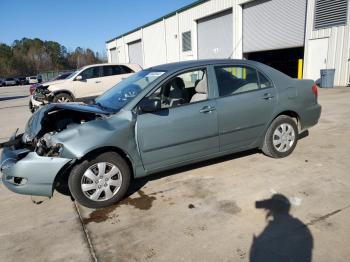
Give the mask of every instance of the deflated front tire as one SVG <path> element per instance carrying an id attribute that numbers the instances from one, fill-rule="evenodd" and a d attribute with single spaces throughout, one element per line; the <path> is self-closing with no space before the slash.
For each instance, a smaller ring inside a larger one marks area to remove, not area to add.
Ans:
<path id="1" fill-rule="evenodd" d="M 123 198 L 127 191 L 130 184 L 131 176 L 130 170 L 128 165 L 124 159 L 121 156 L 114 152 L 106 152 L 95 157 L 89 158 L 84 160 L 73 168 L 69 177 L 68 182 L 69 188 L 72 195 L 80 204 L 89 208 L 100 208 L 109 206 L 115 204 Z"/>

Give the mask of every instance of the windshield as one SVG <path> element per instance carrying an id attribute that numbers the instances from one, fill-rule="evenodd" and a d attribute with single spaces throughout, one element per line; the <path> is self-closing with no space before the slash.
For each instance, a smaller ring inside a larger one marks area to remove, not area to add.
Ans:
<path id="1" fill-rule="evenodd" d="M 147 70 L 143 70 L 129 77 L 116 85 L 103 94 L 95 100 L 97 104 L 103 107 L 111 109 L 117 111 L 125 105 L 141 92 L 144 89 L 148 86 L 163 74 L 166 72 L 159 71 Z"/>
<path id="2" fill-rule="evenodd" d="M 76 73 L 80 71 L 79 70 L 72 72 L 68 77 L 67 75 L 66 79 L 69 79 L 75 76 Z"/>

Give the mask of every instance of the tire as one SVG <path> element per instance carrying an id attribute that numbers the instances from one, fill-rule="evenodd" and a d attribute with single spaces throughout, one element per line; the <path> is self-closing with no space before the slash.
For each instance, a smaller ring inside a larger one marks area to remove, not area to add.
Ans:
<path id="1" fill-rule="evenodd" d="M 295 148 L 297 144 L 298 138 L 298 128 L 296 122 L 291 118 L 287 116 L 281 115 L 274 119 L 266 133 L 265 136 L 262 148 L 263 153 L 268 156 L 274 158 L 282 158 L 286 157 L 292 153 Z"/>
<path id="2" fill-rule="evenodd" d="M 68 180 L 68 185 L 73 198 L 82 205 L 89 208 L 101 208 L 110 206 L 120 201 L 126 193 L 129 187 L 131 179 L 131 174 L 130 169 L 127 163 L 119 154 L 112 152 L 105 152 L 91 159 L 87 159 L 73 167 Z M 110 176 L 107 174 L 113 174 L 117 172 L 115 175 Z M 103 168 L 103 163 L 105 164 L 105 168 Z M 83 186 L 86 189 L 83 191 Z"/>
<path id="3" fill-rule="evenodd" d="M 62 103 L 73 102 L 73 97 L 68 94 L 64 93 L 60 93 L 60 94 L 55 95 L 53 99 L 53 102 L 56 103 Z"/>

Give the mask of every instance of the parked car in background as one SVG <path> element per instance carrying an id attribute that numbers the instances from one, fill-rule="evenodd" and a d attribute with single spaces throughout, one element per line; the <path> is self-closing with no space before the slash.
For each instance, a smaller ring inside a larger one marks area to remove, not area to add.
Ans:
<path id="1" fill-rule="evenodd" d="M 37 76 L 30 76 L 25 78 L 27 79 L 27 80 L 29 84 L 34 84 L 39 83 L 38 78 Z"/>
<path id="2" fill-rule="evenodd" d="M 4 79 L 2 78 L 0 78 L 0 86 L 4 86 L 5 84 L 4 83 Z"/>
<path id="3" fill-rule="evenodd" d="M 37 86 L 31 98 L 32 111 L 44 104 L 47 104 L 52 102 L 59 103 L 78 101 L 88 101 L 100 95 L 124 79 L 136 72 L 140 71 L 142 68 L 136 64 L 96 64 L 92 65 L 86 66 L 73 73 L 65 79 L 47 82 Z"/>
<path id="4" fill-rule="evenodd" d="M 28 85 L 29 83 L 27 79 L 25 78 L 27 77 L 17 77 L 16 80 L 17 85 Z"/>
<path id="5" fill-rule="evenodd" d="M 4 81 L 4 85 L 7 86 L 12 86 L 16 85 L 16 79 L 14 78 L 5 78 Z"/>
<path id="6" fill-rule="evenodd" d="M 54 189 L 67 181 L 71 195 L 81 204 L 91 208 L 100 208 L 114 204 L 123 198 L 133 178 L 143 177 L 153 173 L 216 157 L 254 148 L 259 148 L 268 156 L 275 158 L 283 158 L 291 154 L 297 145 L 299 133 L 317 124 L 321 113 L 321 107 L 318 103 L 318 89 L 313 80 L 297 80 L 261 63 L 244 60 L 225 60 L 188 61 L 157 66 L 141 71 L 116 85 L 95 100 L 95 104 L 89 105 L 76 103 L 52 104 L 43 107 L 33 114 L 28 122 L 24 134 L 16 135 L 8 142 L 3 144 L 0 169 L 3 174 L 3 184 L 12 191 L 23 194 L 33 195 L 52 196 Z M 74 74 L 74 79 L 81 74 Z"/>

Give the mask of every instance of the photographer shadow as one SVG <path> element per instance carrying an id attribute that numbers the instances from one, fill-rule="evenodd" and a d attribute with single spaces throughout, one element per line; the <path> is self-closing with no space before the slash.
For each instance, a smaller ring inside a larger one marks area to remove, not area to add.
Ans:
<path id="1" fill-rule="evenodd" d="M 250 251 L 250 262 L 262 262 L 260 261 L 276 262 L 289 261 L 308 262 L 312 261 L 313 238 L 311 233 L 307 226 L 298 219 L 289 214 L 291 205 L 288 199 L 284 195 L 276 194 L 269 199 L 256 202 L 256 208 L 263 209 L 267 211 L 266 215 L 267 225 L 261 234 L 257 238 L 254 234 L 252 245 Z"/>

